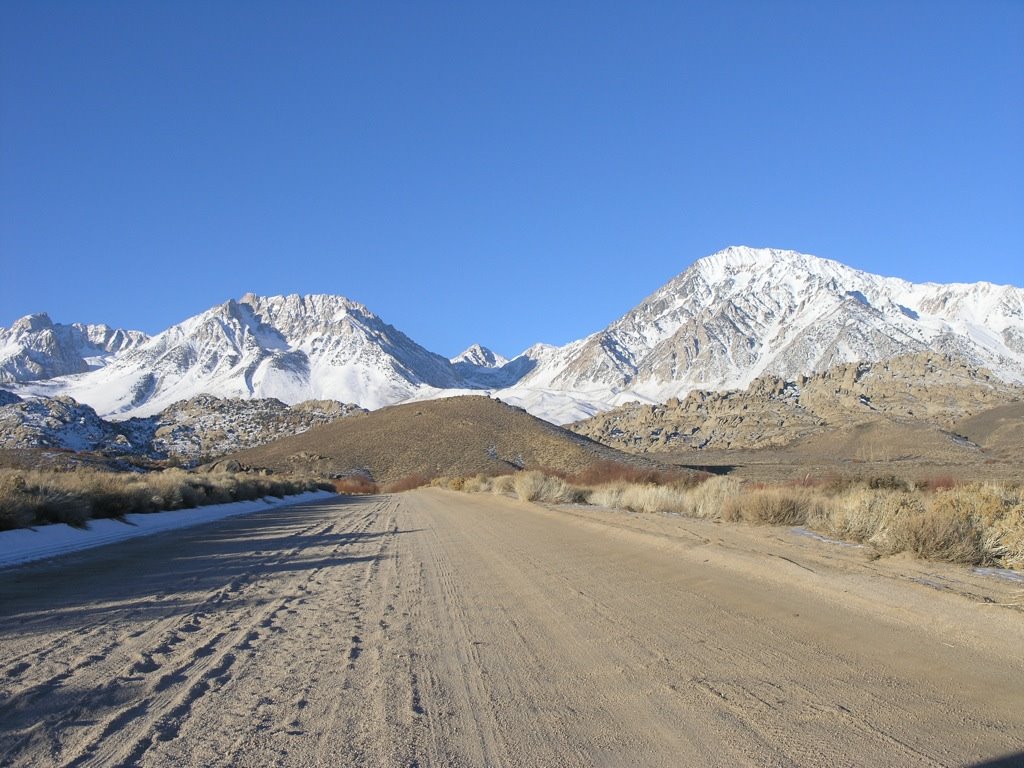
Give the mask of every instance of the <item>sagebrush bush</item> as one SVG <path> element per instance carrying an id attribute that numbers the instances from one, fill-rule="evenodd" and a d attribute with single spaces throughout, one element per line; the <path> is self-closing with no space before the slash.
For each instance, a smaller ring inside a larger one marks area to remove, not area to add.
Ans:
<path id="1" fill-rule="evenodd" d="M 802 525 L 807 522 L 808 501 L 807 494 L 796 489 L 785 488 L 757 489 L 731 498 L 723 505 L 722 518 L 731 521 L 742 521 L 755 524 L 786 525 Z"/>
<path id="2" fill-rule="evenodd" d="M 985 560 L 985 553 L 982 544 L 982 535 L 972 516 L 961 510 L 932 508 L 920 514 L 905 517 L 898 524 L 898 532 L 905 549 L 922 558 L 965 564 L 982 564 Z"/>
<path id="3" fill-rule="evenodd" d="M 692 517 L 710 519 L 719 519 L 723 514 L 722 510 L 729 501 L 742 493 L 742 483 L 734 478 L 723 476 L 715 476 L 686 493 L 686 504 L 683 513 Z"/>
<path id="4" fill-rule="evenodd" d="M 512 487 L 517 497 L 524 501 L 539 501 L 551 503 L 575 503 L 583 500 L 583 492 L 571 486 L 559 477 L 548 475 L 535 470 L 517 472 L 512 478 Z"/>
<path id="5" fill-rule="evenodd" d="M 506 495 L 515 493 L 514 484 L 514 475 L 499 475 L 494 478 L 491 487 L 491 492 L 496 495 Z"/>
<path id="6" fill-rule="evenodd" d="M 470 478 L 466 478 L 463 484 L 462 490 L 471 493 L 481 493 L 490 491 L 493 479 L 482 474 L 479 474 Z"/>

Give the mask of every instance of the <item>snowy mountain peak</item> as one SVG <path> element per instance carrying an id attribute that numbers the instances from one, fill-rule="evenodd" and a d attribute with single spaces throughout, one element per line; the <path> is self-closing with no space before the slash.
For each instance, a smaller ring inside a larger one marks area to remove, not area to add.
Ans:
<path id="1" fill-rule="evenodd" d="M 321 295 L 264 297 L 249 293 L 240 300 L 229 300 L 172 327 L 115 360 L 108 368 L 89 376 L 33 389 L 37 393 L 67 392 L 80 401 L 90 403 L 103 415 L 142 416 L 153 414 L 175 402 L 203 393 L 224 397 L 277 398 L 288 404 L 310 399 L 333 399 L 332 393 L 344 393 L 346 400 L 374 408 L 406 399 L 425 387 L 454 388 L 462 383 L 449 361 L 428 351 L 357 303 L 340 296 Z"/>
<path id="2" fill-rule="evenodd" d="M 787 250 L 734 246 L 699 260 L 601 332 L 556 350 L 535 350 L 536 366 L 516 385 L 522 405 L 553 401 L 558 393 L 569 414 L 591 407 L 598 411 L 631 400 L 662 402 L 695 389 L 743 389 L 756 377 L 766 373 L 786 378 L 823 371 L 845 362 L 878 360 L 924 350 L 953 354 L 974 365 L 987 368 L 1008 382 L 1024 382 L 1024 290 L 1010 286 L 917 284 L 860 271 L 831 260 Z"/>
<path id="3" fill-rule="evenodd" d="M 145 342 L 148 337 L 143 332 L 117 329 L 102 324 L 88 325 L 77 323 L 70 325 L 55 323 L 47 313 L 35 313 L 16 320 L 9 329 L 0 327 L 0 382 L 24 382 L 86 372 L 104 366 L 118 355 Z"/>
<path id="4" fill-rule="evenodd" d="M 484 368 L 499 368 L 505 365 L 508 361 L 508 359 L 477 343 L 472 345 L 459 355 L 451 359 L 452 364 L 465 363 Z"/>
<path id="5" fill-rule="evenodd" d="M 54 325 L 52 320 L 48 314 L 43 312 L 27 315 L 15 321 L 10 328 L 10 333 L 17 334 L 37 333 L 44 330 L 52 329 Z"/>

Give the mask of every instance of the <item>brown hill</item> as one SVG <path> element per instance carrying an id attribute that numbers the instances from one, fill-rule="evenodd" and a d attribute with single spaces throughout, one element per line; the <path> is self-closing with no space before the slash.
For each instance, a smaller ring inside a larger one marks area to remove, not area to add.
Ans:
<path id="1" fill-rule="evenodd" d="M 992 408 L 959 421 L 954 426 L 954 431 L 982 447 L 994 456 L 1005 459 L 1014 460 L 1019 464 L 1024 462 L 1024 403 L 1016 402 Z"/>
<path id="2" fill-rule="evenodd" d="M 360 473 L 378 482 L 392 482 L 411 475 L 424 476 L 490 474 L 535 467 L 573 474 L 597 462 L 613 461 L 648 467 L 661 466 L 650 459 L 628 455 L 529 415 L 523 410 L 483 396 L 466 396 L 392 406 L 322 426 L 228 457 L 246 465 L 282 471 L 309 471 L 328 478 Z"/>

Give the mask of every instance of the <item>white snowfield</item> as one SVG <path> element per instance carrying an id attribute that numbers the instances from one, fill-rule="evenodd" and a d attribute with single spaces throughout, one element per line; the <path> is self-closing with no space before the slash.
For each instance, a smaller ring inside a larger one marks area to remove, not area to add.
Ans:
<path id="1" fill-rule="evenodd" d="M 253 501 L 246 501 L 164 512 L 126 515 L 123 520 L 107 519 L 90 520 L 87 528 L 77 528 L 64 524 L 54 524 L 0 532 L 0 568 L 6 568 L 38 560 L 46 559 L 143 536 L 200 525 L 218 520 L 268 509 L 324 499 L 336 495 L 328 491 L 316 491 L 279 498 L 270 497 Z"/>
<path id="2" fill-rule="evenodd" d="M 917 284 L 864 272 L 824 258 L 778 249 L 731 247 L 696 262 L 619 319 L 590 336 L 559 347 L 537 343 L 510 361 L 476 344 L 451 360 L 430 352 L 356 302 L 340 296 L 247 296 L 222 304 L 150 338 L 121 346 L 99 370 L 33 381 L 20 377 L 14 387 L 21 395 L 69 395 L 107 417 L 145 416 L 201 393 L 227 397 L 276 397 L 291 405 L 307 399 L 334 399 L 371 409 L 415 399 L 485 392 L 557 424 L 573 421 L 630 401 L 662 402 L 698 389 L 723 390 L 742 388 L 766 372 L 790 380 L 853 361 L 875 361 L 925 351 L 955 354 L 1009 382 L 1024 382 L 1024 288 L 982 282 L 971 284 Z M 10 342 L 0 350 L 0 368 L 10 376 L 27 374 L 20 349 L 34 341 L 27 318 L 18 334 L 0 332 Z"/>

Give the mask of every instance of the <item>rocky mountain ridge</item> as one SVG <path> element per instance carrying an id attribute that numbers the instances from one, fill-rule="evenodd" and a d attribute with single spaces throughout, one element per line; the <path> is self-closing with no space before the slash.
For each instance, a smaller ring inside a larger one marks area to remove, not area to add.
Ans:
<path id="1" fill-rule="evenodd" d="M 862 272 L 829 260 L 789 251 L 732 247 L 700 260 L 605 329 L 559 348 L 538 343 L 509 361 L 478 345 L 450 360 L 427 350 L 359 304 L 339 296 L 244 296 L 213 308 L 148 339 L 111 353 L 103 368 L 15 385 L 19 394 L 69 395 L 107 417 L 151 416 L 175 402 L 205 393 L 228 398 L 276 398 L 288 404 L 310 399 L 335 399 L 373 409 L 389 404 L 465 393 L 490 394 L 558 424 L 574 421 L 634 400 L 658 404 L 692 391 L 742 389 L 764 374 L 790 380 L 851 362 L 883 360 L 906 354 L 933 352 L 951 355 L 1011 383 L 1024 382 L 1024 288 L 979 283 L 966 285 L 917 284 Z"/>
<path id="2" fill-rule="evenodd" d="M 144 343 L 150 338 L 141 331 L 115 329 L 103 324 L 86 324 L 76 323 L 69 325 L 55 323 L 45 312 L 22 317 L 9 328 L 0 328 L 0 383 L 26 382 L 82 373 L 101 368 L 118 356 Z"/>

